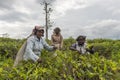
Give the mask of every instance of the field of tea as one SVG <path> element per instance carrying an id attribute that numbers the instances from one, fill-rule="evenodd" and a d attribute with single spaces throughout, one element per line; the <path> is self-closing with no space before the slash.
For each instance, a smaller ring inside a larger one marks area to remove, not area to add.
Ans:
<path id="1" fill-rule="evenodd" d="M 50 52 L 44 50 L 43 49 L 41 57 L 42 59 L 42 63 L 40 64 L 29 61 L 25 62 L 26 61 L 21 62 L 17 67 L 13 67 L 13 65 L 15 58 L 17 52 L 25 40 L 20 40 L 5 38 L 0 38 L 0 80 L 120 80 L 120 40 L 101 39 L 87 40 L 88 46 L 89 47 L 92 45 L 94 45 L 95 50 L 95 54 L 90 54 L 82 55 L 77 53 L 77 52 L 69 50 L 69 46 L 76 41 L 72 38 L 66 39 L 64 39 L 64 49 L 60 51 L 58 50 Z M 54 54 L 57 54 L 57 56 L 54 56 Z M 47 42 L 50 44 L 50 41 Z"/>

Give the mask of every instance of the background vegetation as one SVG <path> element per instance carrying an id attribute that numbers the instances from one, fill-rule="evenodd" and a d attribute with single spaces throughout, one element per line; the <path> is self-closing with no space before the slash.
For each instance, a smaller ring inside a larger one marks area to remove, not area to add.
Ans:
<path id="1" fill-rule="evenodd" d="M 31 61 L 26 62 L 24 61 L 18 66 L 17 67 L 13 67 L 13 65 L 15 58 L 17 52 L 25 40 L 20 40 L 5 38 L 0 38 L 0 80 L 120 80 L 120 76 L 119 78 L 120 72 L 120 40 L 101 39 L 87 40 L 88 46 L 89 47 L 93 45 L 94 45 L 95 49 L 95 54 L 90 54 L 82 55 L 77 53 L 77 52 L 69 50 L 69 46 L 76 41 L 72 38 L 66 39 L 64 39 L 64 46 L 63 50 L 59 51 L 58 50 L 50 52 L 49 52 L 45 50 L 42 51 L 42 55 L 41 57 L 43 61 L 41 64 L 34 63 Z M 47 42 L 50 44 L 50 41 Z M 57 56 L 54 55 L 57 54 Z"/>

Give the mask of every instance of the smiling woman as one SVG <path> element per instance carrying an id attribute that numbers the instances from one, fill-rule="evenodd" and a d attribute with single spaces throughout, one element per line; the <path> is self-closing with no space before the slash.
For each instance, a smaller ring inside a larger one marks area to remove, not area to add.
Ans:
<path id="1" fill-rule="evenodd" d="M 41 63 L 42 62 L 41 57 L 40 59 L 42 49 L 46 49 L 50 51 L 54 50 L 57 48 L 54 46 L 49 46 L 46 41 L 41 38 L 44 36 L 44 29 L 40 26 L 35 26 L 35 28 L 34 28 L 32 33 L 28 38 L 27 40 L 20 49 L 17 54 L 16 59 L 14 63 L 14 67 L 18 65 L 21 60 L 26 60 L 24 61 L 31 60 L 35 62 Z"/>

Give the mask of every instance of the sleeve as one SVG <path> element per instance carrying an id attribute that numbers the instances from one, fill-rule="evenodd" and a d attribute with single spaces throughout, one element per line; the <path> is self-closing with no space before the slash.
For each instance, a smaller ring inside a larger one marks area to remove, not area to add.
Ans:
<path id="1" fill-rule="evenodd" d="M 42 39 L 42 41 L 44 48 L 50 51 L 54 50 L 53 49 L 53 46 L 49 46 L 46 41 Z"/>
<path id="2" fill-rule="evenodd" d="M 71 45 L 71 47 L 76 48 L 76 43 L 75 43 Z"/>
<path id="3" fill-rule="evenodd" d="M 31 59 L 36 62 L 39 58 L 38 56 L 34 54 L 33 49 L 34 44 L 34 40 L 33 40 L 30 38 L 29 37 L 27 41 L 26 52 L 26 57 L 27 55 L 28 59 Z"/>
<path id="4" fill-rule="evenodd" d="M 72 50 L 76 50 L 76 43 L 75 43 L 71 45 L 70 48 Z"/>

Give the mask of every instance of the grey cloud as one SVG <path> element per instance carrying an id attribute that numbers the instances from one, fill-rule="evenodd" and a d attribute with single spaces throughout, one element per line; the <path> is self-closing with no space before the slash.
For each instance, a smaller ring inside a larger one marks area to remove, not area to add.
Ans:
<path id="1" fill-rule="evenodd" d="M 58 18 L 53 20 L 55 23 L 54 27 L 57 26 L 61 28 L 62 32 L 64 38 L 67 38 L 71 36 L 75 38 L 80 34 L 85 35 L 89 38 L 115 38 L 120 39 L 119 33 L 120 31 L 120 17 L 118 13 L 119 13 L 120 5 L 119 6 L 120 0 L 99 0 L 99 1 L 95 3 L 90 5 L 89 7 L 83 8 L 73 9 L 75 8 L 70 9 L 66 11 L 64 16 L 60 16 L 59 14 Z M 17 31 L 18 33 L 19 31 L 21 35 L 22 34 L 21 32 L 25 32 L 23 36 L 28 34 L 30 33 L 33 26 L 37 24 L 44 24 L 44 16 L 43 5 L 41 8 L 40 1 L 43 1 L 41 0 L 32 0 L 32 1 L 27 0 L 23 1 L 23 4 L 20 0 L 21 4 L 18 6 L 18 10 L 15 10 L 16 4 L 14 4 L 14 1 L 20 2 L 16 0 L 0 0 L 0 9 L 4 11 L 5 14 L 0 14 L 0 22 L 3 21 L 7 23 L 11 23 L 17 22 L 22 24 L 15 24 L 19 26 L 15 26 L 12 24 L 13 25 L 12 29 L 9 25 L 3 25 L 1 22 L 0 25 L 4 26 L 8 33 L 12 34 L 12 30 L 16 31 L 14 35 L 17 35 Z M 28 9 L 29 11 L 25 13 L 20 11 L 19 8 L 25 8 L 26 10 Z M 57 0 L 53 0 L 54 3 Z M 26 28 L 24 28 L 20 26 L 24 26 Z M 48 2 L 52 0 L 47 0 Z M 7 9 L 8 10 L 3 10 L 3 9 Z M 54 6 L 55 5 L 51 6 L 54 7 Z M 28 3 L 26 2 L 28 1 Z M 13 7 L 14 5 L 14 9 Z"/>
<path id="2" fill-rule="evenodd" d="M 15 22 L 19 21 L 20 22 L 24 22 L 26 20 L 24 19 L 28 17 L 27 14 L 22 13 L 15 11 L 11 11 L 7 13 L 2 15 L 1 17 L 0 15 L 0 20 L 8 22 Z"/>
<path id="3" fill-rule="evenodd" d="M 52 3 L 57 0 L 36 0 L 36 2 L 40 4 L 41 3 L 45 2 L 50 3 Z"/>
<path id="4" fill-rule="evenodd" d="M 20 22 L 24 21 L 24 19 L 28 16 L 26 14 L 19 12 L 14 9 L 14 4 L 15 0 L 0 0 L 0 9 L 2 10 L 3 14 L 0 15 L 0 20 L 8 22 L 14 22 L 19 21 Z"/>
<path id="5" fill-rule="evenodd" d="M 120 16 L 116 15 L 113 15 L 113 12 L 110 10 L 108 9 L 111 7 L 117 7 L 113 10 L 118 10 L 116 9 L 120 8 L 119 1 L 117 0 L 116 2 L 111 0 L 110 2 L 107 0 L 107 1 L 105 4 L 103 0 L 101 1 L 100 2 L 83 9 L 73 10 L 71 10 L 67 11 L 65 16 L 60 18 L 55 21 L 57 25 L 58 24 L 60 25 L 64 28 L 62 29 L 71 28 L 71 29 L 67 30 L 69 31 L 65 30 L 69 33 L 65 34 L 65 37 L 67 37 L 71 35 L 74 37 L 76 37 L 80 34 L 87 35 L 89 39 L 90 38 L 112 38 L 116 39 L 120 38 L 119 34 L 120 30 L 120 25 L 119 20 L 120 22 Z M 108 20 L 114 20 L 111 22 L 107 21 Z M 105 22 L 100 23 L 102 22 L 100 21 L 102 21 L 105 20 Z M 90 26 L 88 27 L 86 29 L 86 26 Z M 114 5 L 111 3 L 114 2 Z M 76 30 L 72 29 L 75 28 L 76 28 Z M 71 31 L 75 30 L 74 31 L 74 32 Z M 98 23 L 100 24 L 95 24 Z M 116 22 L 117 21 L 119 22 Z"/>
<path id="6" fill-rule="evenodd" d="M 17 22 L 25 22 L 34 21 L 32 20 L 36 21 L 40 19 L 44 19 L 43 15 L 44 15 L 41 8 L 40 5 L 36 5 L 36 3 L 31 4 L 33 3 L 26 3 L 26 5 L 22 4 L 23 2 L 24 4 L 24 0 L 22 3 L 20 0 L 21 4 L 19 5 L 13 4 L 14 6 L 14 8 L 10 8 L 12 7 L 9 8 L 11 9 L 7 8 L 8 5 L 8 8 L 10 4 L 13 5 L 11 3 L 15 1 L 13 0 L 1 0 L 0 7 L 1 8 L 4 6 L 2 5 L 7 6 L 3 8 L 6 8 L 8 10 L 2 10 L 3 14 L 0 14 L 0 19 L 1 21 L 5 21 L 9 23 L 10 22 L 14 22 L 12 23 Z M 21 12 L 21 9 L 19 12 L 19 8 L 16 7 L 20 7 L 18 6 L 22 6 L 23 9 L 24 7 L 26 11 L 28 8 L 28 12 L 27 13 Z"/>
<path id="7" fill-rule="evenodd" d="M 13 8 L 13 5 L 15 0 L 0 0 L 0 9 L 8 9 L 8 10 Z"/>
<path id="8" fill-rule="evenodd" d="M 12 10 L 14 11 L 7 12 L 9 13 L 3 14 L 4 15 L 0 16 L 0 20 L 5 21 L 9 23 L 10 22 L 14 23 L 15 22 L 24 22 L 22 23 L 27 22 L 31 22 L 32 20 L 35 21 L 39 21 L 39 19 L 44 19 L 43 14 L 41 14 L 38 12 L 39 13 L 28 14 L 16 11 Z M 42 20 L 41 22 L 43 22 Z M 42 15 L 42 16 L 41 17 L 41 15 Z"/>
<path id="9" fill-rule="evenodd" d="M 119 29 L 120 25 L 120 21 L 115 21 L 117 20 L 113 21 L 115 20 L 108 20 L 100 22 L 99 22 L 90 26 L 86 26 L 89 28 L 86 30 L 85 29 L 83 30 L 87 32 L 86 35 L 90 38 L 105 38 L 116 39 L 120 39 L 119 33 L 120 35 L 119 31 L 120 33 L 120 27 Z"/>
<path id="10" fill-rule="evenodd" d="M 110 10 L 108 9 L 111 7 L 116 7 L 117 5 L 117 9 L 120 8 L 119 2 L 115 4 L 115 1 L 108 2 L 110 1 L 108 0 L 106 2 L 107 3 L 104 3 L 105 1 L 102 0 L 101 2 L 95 4 L 83 9 L 71 10 L 67 11 L 65 17 L 64 18 L 62 17 L 61 19 L 65 19 L 73 23 L 74 22 L 78 24 L 80 23 L 83 24 L 88 24 L 89 21 L 97 20 L 108 19 L 116 19 L 120 20 L 120 17 L 118 15 L 114 15 L 113 17 L 113 12 Z M 114 2 L 114 5 L 111 4 Z M 114 10 L 116 10 L 115 8 Z"/>
<path id="11" fill-rule="evenodd" d="M 67 22 L 64 26 L 62 23 L 63 26 L 60 28 L 62 28 L 62 32 L 64 37 L 67 38 L 71 36 L 75 38 L 80 35 L 84 35 L 88 37 L 87 38 L 91 39 L 96 38 L 103 38 L 116 39 L 120 39 L 120 21 L 118 20 L 101 20 L 97 21 L 93 23 L 86 25 L 83 26 L 79 25 L 75 25 L 71 23 L 71 25 L 69 22 L 69 26 L 70 27 L 65 28 L 65 25 L 68 24 Z"/>

